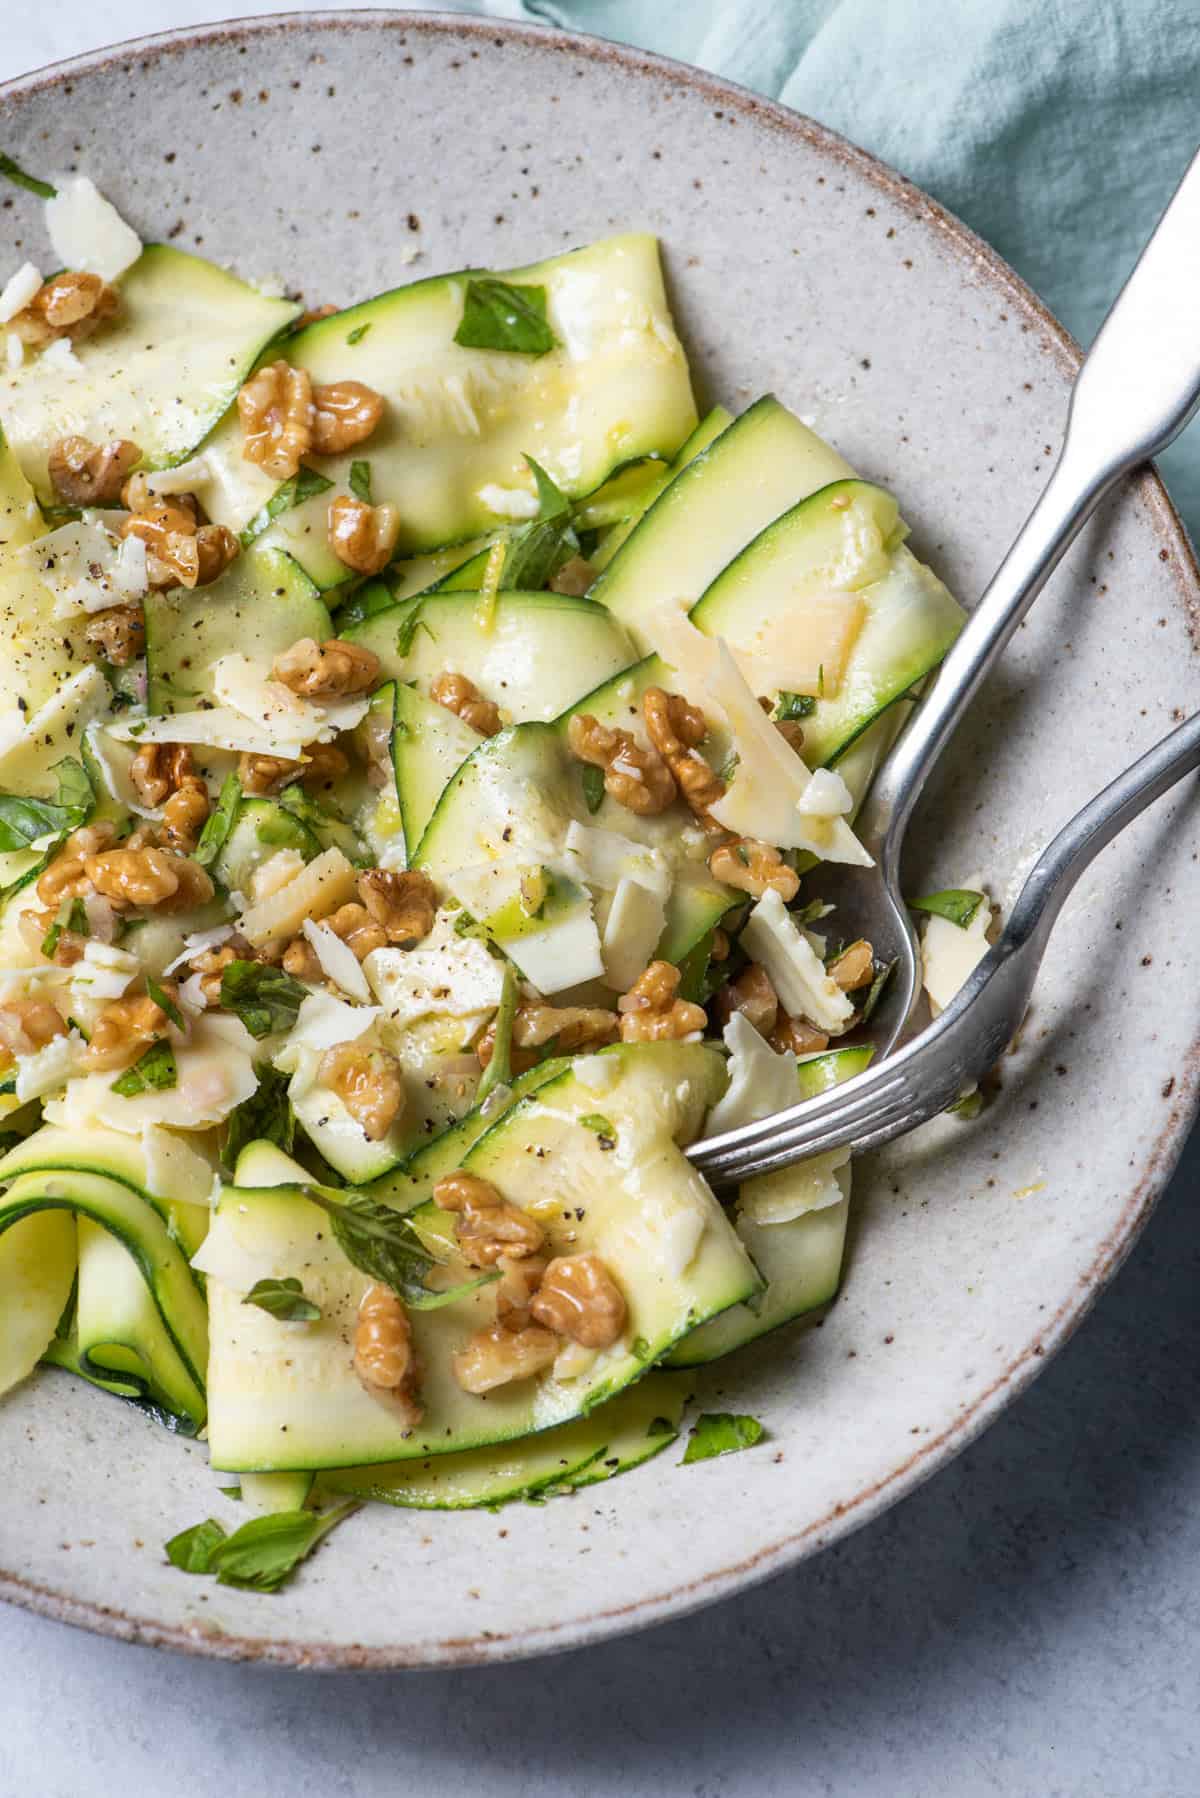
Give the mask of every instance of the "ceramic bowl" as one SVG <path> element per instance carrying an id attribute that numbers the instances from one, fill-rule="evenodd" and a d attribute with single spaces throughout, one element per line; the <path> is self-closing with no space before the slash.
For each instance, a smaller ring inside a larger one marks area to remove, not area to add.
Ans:
<path id="1" fill-rule="evenodd" d="M 790 1328 L 696 1379 L 700 1404 L 755 1413 L 770 1434 L 754 1451 L 684 1468 L 677 1448 L 639 1473 L 571 1500 L 463 1515 L 373 1511 L 338 1532 L 284 1595 L 264 1599 L 184 1577 L 165 1563 L 160 1543 L 216 1505 L 203 1447 L 171 1439 L 129 1409 L 49 1371 L 0 1407 L 0 1459 L 8 1471 L 0 1531 L 0 1591 L 17 1602 L 100 1631 L 207 1654 L 309 1666 L 387 1667 L 505 1659 L 582 1643 L 687 1611 L 811 1555 L 905 1496 L 1011 1402 L 1082 1318 L 1144 1224 L 1193 1114 L 1200 963 L 1190 948 L 1200 884 L 1191 793 L 1161 803 L 1100 860 L 1062 915 L 1019 1049 L 1004 1061 L 1002 1090 L 976 1123 L 944 1119 L 857 1167 L 853 1235 L 843 1293 L 820 1328 Z M 35 170 L 86 169 L 146 236 L 167 236 L 256 278 L 285 277 L 313 302 L 346 301 L 435 270 L 526 262 L 617 229 L 648 228 L 662 237 L 676 312 L 705 399 L 738 408 L 771 389 L 899 496 L 919 550 L 970 605 L 1035 497 L 1055 454 L 1078 350 L 995 254 L 919 190 L 819 125 L 682 66 L 584 39 L 446 16 L 350 13 L 269 19 L 170 34 L 96 54 L 10 84 L 0 92 L 0 143 Z M 981 875 L 1009 900 L 1038 847 L 1069 813 L 1200 700 L 1193 632 L 1199 582 L 1189 545 L 1156 476 L 1144 473 L 1091 526 L 1018 635 L 921 810 L 913 873 L 924 887 Z M 44 251 L 38 205 L 17 192 L 4 200 L 5 263 Z"/>

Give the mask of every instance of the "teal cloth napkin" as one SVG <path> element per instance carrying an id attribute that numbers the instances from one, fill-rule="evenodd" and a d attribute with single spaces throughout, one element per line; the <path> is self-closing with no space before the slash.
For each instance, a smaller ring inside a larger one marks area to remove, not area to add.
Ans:
<path id="1" fill-rule="evenodd" d="M 1001 252 L 1084 344 L 1088 344 L 1200 139 L 1200 8 L 1195 0 L 922 0 L 488 0 L 486 10 L 587 31 L 681 58 L 784 101 L 877 154 L 947 205 Z M 1200 428 L 1198 424 L 1162 458 L 1168 485 L 1195 537 L 1200 538 Z"/>

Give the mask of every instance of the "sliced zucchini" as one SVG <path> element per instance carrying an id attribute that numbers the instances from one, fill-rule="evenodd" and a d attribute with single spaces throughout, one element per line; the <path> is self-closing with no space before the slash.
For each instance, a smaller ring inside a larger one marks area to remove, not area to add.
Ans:
<path id="1" fill-rule="evenodd" d="M 87 620 L 55 620 L 54 599 L 33 562 L 20 552 L 46 532 L 32 488 L 19 464 L 10 420 L 6 416 L 7 437 L 0 433 L 0 627 L 3 631 L 5 651 L 0 668 L 0 719 L 20 709 L 26 719 L 67 687 L 89 660 L 82 626 Z M 39 737 L 36 752 L 36 773 L 43 775 L 49 760 Z M 97 669 L 95 676 L 107 697 L 107 690 Z M 9 762 L 11 750 L 1 760 Z M 0 393 L 4 377 L 0 369 Z"/>
<path id="2" fill-rule="evenodd" d="M 369 1397 L 352 1373 L 351 1348 L 357 1303 L 369 1279 L 344 1260 L 323 1213 L 296 1187 L 229 1188 L 218 1214 L 229 1271 L 240 1270 L 233 1288 L 211 1276 L 210 1441 L 214 1465 L 230 1471 L 346 1467 L 416 1459 L 510 1440 L 574 1420 L 631 1383 L 680 1336 L 757 1289 L 757 1276 L 722 1211 L 674 1143 L 693 1132 L 725 1078 L 719 1056 L 699 1045 L 624 1045 L 608 1052 L 616 1073 L 601 1096 L 570 1068 L 503 1114 L 466 1156 L 465 1166 L 496 1181 L 543 1222 L 551 1252 L 597 1250 L 622 1285 L 630 1311 L 627 1337 L 570 1380 L 544 1375 L 475 1397 L 457 1387 L 450 1360 L 472 1330 L 491 1323 L 496 1299 L 486 1286 L 437 1310 L 410 1314 L 424 1369 L 424 1420 L 407 1435 L 386 1402 Z M 287 1326 L 240 1301 L 245 1282 L 259 1266 L 280 1278 L 295 1274 L 323 1314 L 316 1324 Z M 600 1106 L 615 1127 L 616 1147 L 607 1153 L 580 1119 Z M 421 1213 L 423 1231 L 445 1238 L 449 1215 L 430 1206 Z"/>
<path id="3" fill-rule="evenodd" d="M 685 1400 L 685 1389 L 679 1381 L 654 1372 L 578 1421 L 503 1445 L 365 1468 L 333 1470 L 321 1474 L 321 1486 L 333 1493 L 355 1495 L 403 1507 L 445 1510 L 495 1506 L 516 1500 L 530 1500 L 611 1477 L 653 1456 L 675 1439 Z"/>
<path id="4" fill-rule="evenodd" d="M 273 800 L 264 798 L 243 798 L 239 803 L 232 828 L 213 865 L 212 873 L 226 890 L 249 894 L 254 871 L 282 848 L 294 850 L 307 862 L 319 855 L 324 846 L 312 829 L 295 814 Z"/>
<path id="5" fill-rule="evenodd" d="M 672 479 L 734 422 L 733 415 L 718 405 L 704 416 L 671 463 L 657 469 L 622 518 L 605 529 L 588 559 L 597 572 L 603 571 L 648 510 Z"/>
<path id="6" fill-rule="evenodd" d="M 74 1341 L 81 1372 L 120 1396 L 133 1399 L 169 1426 L 192 1436 L 204 1425 L 205 1407 L 202 1372 L 191 1367 L 179 1350 L 141 1270 L 124 1243 L 107 1227 L 82 1214 L 78 1217 L 79 1265 Z"/>
<path id="7" fill-rule="evenodd" d="M 608 606 L 641 650 L 649 647 L 645 624 L 655 608 L 670 600 L 697 600 L 716 576 L 766 525 L 809 493 L 852 472 L 843 459 L 772 397 L 767 395 L 738 418 L 671 480 L 589 591 L 589 597 Z"/>
<path id="8" fill-rule="evenodd" d="M 410 854 L 417 848 L 444 789 L 455 772 L 480 744 L 480 735 L 453 713 L 424 696 L 415 688 L 402 684 L 397 685 L 392 757 L 405 841 Z"/>
<path id="9" fill-rule="evenodd" d="M 242 1501 L 255 1513 L 262 1515 L 298 1510 L 303 1508 L 309 1497 L 313 1481 L 312 1472 L 305 1471 L 293 1473 L 258 1474 L 246 1473 L 239 1481 Z"/>
<path id="10" fill-rule="evenodd" d="M 356 378 L 386 397 L 387 413 L 367 444 L 339 457 L 311 458 L 334 487 L 277 517 L 266 540 L 290 550 L 323 589 L 344 581 L 346 570 L 327 546 L 328 502 L 348 489 L 351 459 L 370 459 L 373 500 L 396 504 L 401 522 L 400 553 L 411 555 L 487 534 L 506 521 L 504 494 L 534 491 L 524 455 L 532 453 L 569 498 L 592 493 L 618 466 L 648 455 L 672 456 L 697 423 L 687 367 L 667 306 L 656 241 L 647 235 L 620 236 L 499 277 L 509 283 L 543 287 L 556 348 L 541 356 L 463 347 L 455 342 L 471 274 L 441 275 L 400 288 L 304 328 L 287 342 L 287 359 L 320 383 Z M 205 449 L 219 476 L 220 494 L 203 495 L 215 520 L 240 531 L 271 495 L 274 484 L 243 459 L 240 421 L 231 413 Z"/>
<path id="11" fill-rule="evenodd" d="M 395 603 L 436 590 L 454 589 L 456 576 L 469 566 L 478 567 L 480 554 L 486 555 L 492 538 L 484 536 L 394 563 L 388 571 L 391 602 Z M 379 606 L 363 607 L 357 595 L 353 607 L 360 616 L 369 616 L 369 611 L 383 609 Z"/>
<path id="12" fill-rule="evenodd" d="M 111 323 L 76 345 L 68 358 L 32 354 L 15 368 L 0 368 L 0 411 L 22 467 L 43 501 L 58 501 L 47 474 L 47 457 L 54 441 L 73 433 L 100 443 L 123 437 L 138 443 L 148 468 L 168 467 L 190 456 L 228 407 L 260 352 L 301 310 L 297 302 L 269 298 L 213 264 L 171 246 L 148 245 L 136 263 L 118 280 L 120 311 Z"/>
<path id="13" fill-rule="evenodd" d="M 413 685 L 427 697 L 431 680 L 449 669 L 471 679 L 484 697 L 496 702 L 506 722 L 553 719 L 600 680 L 626 667 L 634 657 L 628 638 L 604 608 L 589 600 L 566 597 L 547 592 L 523 593 L 506 591 L 499 594 L 487 628 L 479 622 L 473 593 L 439 593 L 375 614 L 348 629 L 346 637 L 378 655 L 385 677 Z"/>
<path id="14" fill-rule="evenodd" d="M 76 1268 L 76 1232 L 74 1218 L 63 1212 L 43 1212 L 24 1216 L 0 1236 L 0 1312 L 4 1325 L 0 1338 L 0 1395 L 28 1376 L 54 1338 L 59 1321 L 69 1303 Z"/>
<path id="15" fill-rule="evenodd" d="M 92 1174 L 125 1184 L 159 1214 L 171 1238 L 190 1256 L 202 1243 L 208 1224 L 207 1192 L 183 1187 L 177 1169 L 166 1166 L 164 1179 L 156 1179 L 149 1168 L 144 1138 L 99 1127 L 86 1132 L 45 1124 L 0 1159 L 0 1185 L 21 1175 L 39 1173 Z M 167 1183 L 173 1189 L 165 1192 L 155 1189 Z"/>
<path id="16" fill-rule="evenodd" d="M 212 699 L 211 669 L 215 659 L 238 652 L 255 661 L 268 661 L 302 637 L 324 640 L 333 632 L 329 614 L 308 577 L 292 558 L 279 551 L 255 547 L 239 556 L 217 583 L 192 591 L 182 588 L 147 595 L 145 603 L 149 711 L 156 713 L 194 710 L 199 703 Z"/>

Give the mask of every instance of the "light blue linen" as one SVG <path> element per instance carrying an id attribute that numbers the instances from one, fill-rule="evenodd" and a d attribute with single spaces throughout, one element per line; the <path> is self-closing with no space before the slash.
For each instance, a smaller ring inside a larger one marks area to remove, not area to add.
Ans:
<path id="1" fill-rule="evenodd" d="M 822 0 L 491 0 L 488 10 L 589 31 L 693 62 L 785 101 L 879 155 L 956 212 L 1003 254 L 1081 340 L 1088 343 L 1200 139 L 1200 7 L 1195 0 Z M 1169 486 L 1194 534 L 1200 538 L 1200 425 L 1162 459 Z"/>

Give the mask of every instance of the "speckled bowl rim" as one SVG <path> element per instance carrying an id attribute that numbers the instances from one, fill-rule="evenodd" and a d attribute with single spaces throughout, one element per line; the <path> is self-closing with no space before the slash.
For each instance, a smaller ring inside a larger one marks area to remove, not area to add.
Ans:
<path id="1" fill-rule="evenodd" d="M 497 1663 L 583 1646 L 624 1632 L 681 1617 L 778 1573 L 860 1528 L 917 1488 L 967 1446 L 1024 1390 L 1079 1326 L 1136 1241 L 1172 1172 L 1200 1103 L 1200 1033 L 1175 1077 L 1167 1119 L 1137 1171 L 1117 1221 L 1084 1275 L 1037 1334 L 968 1409 L 879 1478 L 798 1532 L 681 1586 L 530 1633 L 450 1640 L 418 1649 L 287 1642 L 234 1634 L 210 1637 L 109 1606 L 77 1600 L 0 1568 L 0 1598 L 48 1617 L 122 1640 L 221 1660 L 253 1661 L 308 1670 L 388 1670 Z M 802 141 L 833 164 L 851 169 L 904 209 L 979 281 L 1000 294 L 1036 335 L 1037 347 L 1071 380 L 1083 359 L 1079 345 L 1003 258 L 953 214 L 886 164 L 805 115 L 686 64 L 604 40 L 538 25 L 449 13 L 372 11 L 283 13 L 181 28 L 118 43 L 0 84 L 0 101 L 58 88 L 129 57 L 162 58 L 185 52 L 198 44 L 261 38 L 298 30 L 339 32 L 392 30 L 433 38 L 528 40 L 566 56 L 618 68 L 632 78 L 692 90 L 753 123 Z M 1200 625 L 1200 567 L 1185 529 L 1156 471 L 1150 468 L 1131 479 L 1129 489 L 1142 503 L 1170 566 L 1193 645 Z"/>

